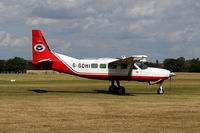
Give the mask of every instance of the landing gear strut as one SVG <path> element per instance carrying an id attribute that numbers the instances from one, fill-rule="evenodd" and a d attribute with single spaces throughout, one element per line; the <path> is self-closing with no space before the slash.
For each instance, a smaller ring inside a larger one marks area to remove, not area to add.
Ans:
<path id="1" fill-rule="evenodd" d="M 152 83 L 153 82 L 149 81 L 149 85 L 159 84 L 159 87 L 157 91 L 157 94 L 162 95 L 164 94 L 164 89 L 163 91 L 162 85 L 164 81 L 165 80 L 161 79 L 157 81 Z"/>
<path id="2" fill-rule="evenodd" d="M 161 82 L 158 90 L 157 89 L 157 94 L 159 94 L 163 95 L 164 93 L 164 91 L 162 87 L 162 83 Z"/>
<path id="3" fill-rule="evenodd" d="M 121 87 L 120 84 L 119 80 L 116 80 L 117 84 L 117 85 L 118 86 L 114 85 L 114 80 L 111 81 L 111 86 L 109 88 L 109 93 L 113 94 L 117 94 L 121 95 L 125 94 L 125 89 L 122 85 Z"/>

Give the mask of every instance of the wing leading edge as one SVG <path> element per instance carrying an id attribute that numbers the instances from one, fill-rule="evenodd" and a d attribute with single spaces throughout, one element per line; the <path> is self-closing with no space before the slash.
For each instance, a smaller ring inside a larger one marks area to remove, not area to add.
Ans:
<path id="1" fill-rule="evenodd" d="M 115 61 L 108 63 L 111 64 L 119 65 L 122 64 L 133 64 L 137 62 L 146 62 L 146 60 L 147 56 L 145 55 L 136 55 L 134 56 L 133 56 L 126 58 L 119 59 Z"/>

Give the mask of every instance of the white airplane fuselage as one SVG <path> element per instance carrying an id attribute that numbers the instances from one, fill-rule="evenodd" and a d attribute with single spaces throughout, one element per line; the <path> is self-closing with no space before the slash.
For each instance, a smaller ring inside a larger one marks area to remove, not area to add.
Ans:
<path id="1" fill-rule="evenodd" d="M 71 70 L 72 74 L 88 78 L 103 79 L 109 79 L 128 80 L 132 80 L 147 81 L 147 80 L 151 81 L 155 81 L 161 79 L 167 79 L 170 75 L 170 71 L 168 70 L 157 68 L 153 68 L 149 67 L 145 69 L 141 69 L 137 64 L 134 64 L 134 65 L 136 69 L 132 69 L 131 75 L 129 76 L 128 77 L 128 73 L 130 66 L 131 65 L 127 65 L 127 68 L 121 68 L 120 64 L 119 66 L 118 64 L 116 68 L 109 68 L 109 63 L 110 63 L 119 59 L 112 58 L 108 58 L 88 59 L 78 59 L 67 56 L 60 54 L 52 52 L 60 61 L 67 66 L 67 68 Z M 98 67 L 93 67 L 94 64 L 98 65 L 96 66 Z"/>

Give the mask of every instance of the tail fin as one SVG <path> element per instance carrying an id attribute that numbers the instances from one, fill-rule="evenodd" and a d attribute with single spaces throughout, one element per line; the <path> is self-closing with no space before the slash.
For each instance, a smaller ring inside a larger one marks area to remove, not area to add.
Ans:
<path id="1" fill-rule="evenodd" d="M 32 63 L 36 65 L 41 62 L 43 61 L 47 61 L 49 60 L 50 62 L 50 58 L 51 52 L 45 40 L 45 39 L 42 34 L 40 30 L 32 30 L 32 50 L 33 58 Z"/>
<path id="2" fill-rule="evenodd" d="M 31 62 L 35 65 L 45 69 L 53 70 L 67 73 L 74 74 L 74 72 L 64 63 L 60 59 L 60 57 L 53 52 L 51 52 L 40 30 L 32 30 L 32 48 L 33 60 Z"/>

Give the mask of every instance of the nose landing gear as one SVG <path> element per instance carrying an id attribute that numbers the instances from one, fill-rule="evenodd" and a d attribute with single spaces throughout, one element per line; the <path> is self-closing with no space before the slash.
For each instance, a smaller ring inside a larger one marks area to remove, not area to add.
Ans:
<path id="1" fill-rule="evenodd" d="M 164 93 L 164 91 L 162 87 L 162 84 L 160 84 L 160 86 L 158 90 L 157 89 L 157 94 L 159 94 L 163 95 Z"/>
<path id="2" fill-rule="evenodd" d="M 157 94 L 162 95 L 164 94 L 164 88 L 163 90 L 162 85 L 164 81 L 164 79 L 161 79 L 153 83 L 149 81 L 149 85 L 159 84 L 159 87 L 157 91 Z"/>

